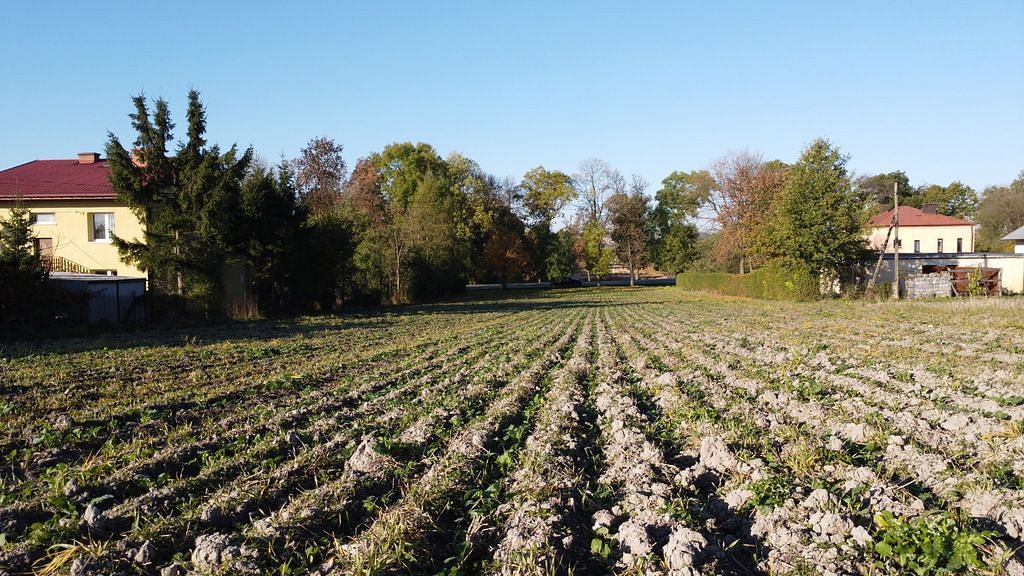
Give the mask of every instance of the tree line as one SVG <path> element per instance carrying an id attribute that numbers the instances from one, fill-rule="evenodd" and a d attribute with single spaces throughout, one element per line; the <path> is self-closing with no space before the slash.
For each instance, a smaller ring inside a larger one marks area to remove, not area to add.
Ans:
<path id="1" fill-rule="evenodd" d="M 156 100 L 151 111 L 144 97 L 134 97 L 133 127 L 138 135 L 129 149 L 109 134 L 107 149 L 115 191 L 146 225 L 143 242 L 114 241 L 126 259 L 148 270 L 155 290 L 202 303 L 206 310 L 217 310 L 224 294 L 226 270 L 245 273 L 263 312 L 331 310 L 343 305 L 416 302 L 446 297 L 474 282 L 565 281 L 576 272 L 590 279 L 606 277 L 615 263 L 625 268 L 633 281 L 646 266 L 671 274 L 693 269 L 747 272 L 770 263 L 827 274 L 865 258 L 864 225 L 869 217 L 891 207 L 893 186 L 898 187 L 904 205 L 935 204 L 939 213 L 976 220 L 980 225 L 978 244 L 981 250 L 1002 250 L 998 238 L 1024 222 L 1024 174 L 1010 185 L 987 188 L 981 195 L 960 182 L 913 187 L 903 171 L 855 177 L 847 168 L 848 156 L 826 139 L 813 140 L 792 165 L 749 152 L 728 153 L 703 170 L 670 173 L 651 196 L 648 183 L 636 174 L 628 178 L 601 159 L 583 160 L 573 174 L 537 166 L 517 180 L 489 175 L 476 162 L 456 152 L 442 158 L 428 143 L 397 142 L 358 160 L 350 172 L 341 145 L 326 137 L 313 138 L 296 157 L 270 166 L 249 150 L 223 150 L 205 141 L 206 115 L 197 91 L 189 91 L 186 136 L 174 151 L 168 149 L 174 126 L 165 100 Z"/>
<path id="2" fill-rule="evenodd" d="M 895 185 L 905 205 L 936 204 L 938 212 L 979 222 L 978 250 L 1005 250 L 998 239 L 1024 222 L 1024 172 L 1011 185 L 991 187 L 979 194 L 961 182 L 913 187 L 903 171 L 856 177 L 847 168 L 848 156 L 826 139 L 813 140 L 792 164 L 748 152 L 728 153 L 703 170 L 671 172 L 654 192 L 640 176 L 627 177 L 601 159 L 583 160 L 572 174 L 538 165 L 517 179 L 496 177 L 456 151 L 443 158 L 427 143 L 398 142 L 358 160 L 350 171 L 342 145 L 327 137 L 313 138 L 296 157 L 270 165 L 251 149 L 222 148 L 206 141 L 207 114 L 196 90 L 189 93 L 184 136 L 173 146 L 175 125 L 166 101 L 134 97 L 131 118 L 135 139 L 126 145 L 109 133 L 106 151 L 116 196 L 143 222 L 144 239 L 113 238 L 122 258 L 147 271 L 154 300 L 180 304 L 182 309 L 210 316 L 222 314 L 238 290 L 250 296 L 245 313 L 274 314 L 334 310 L 343 306 L 435 300 L 461 291 L 466 283 L 566 282 L 572 275 L 603 279 L 618 264 L 635 280 L 648 266 L 670 275 L 689 270 L 747 272 L 769 264 L 817 273 L 834 271 L 865 258 L 864 225 L 871 215 L 890 208 Z M 39 284 L 39 266 L 26 264 L 27 214 L 4 222 L 0 258 L 26 269 L 25 282 Z"/>
<path id="3" fill-rule="evenodd" d="M 689 172 L 673 172 L 663 182 L 657 194 L 658 209 L 666 205 L 680 207 L 689 219 L 707 221 L 710 232 L 698 235 L 693 247 L 693 258 L 678 268 L 706 271 L 747 272 L 771 262 L 828 272 L 863 261 L 865 224 L 873 215 L 892 209 L 894 188 L 898 191 L 901 205 L 919 208 L 931 203 L 939 214 L 965 219 L 977 224 L 976 252 L 1004 252 L 1013 248 L 1000 238 L 1024 224 L 1024 171 L 1009 185 L 988 186 L 981 194 L 961 182 L 912 186 L 905 172 L 899 171 L 870 175 L 853 175 L 847 168 L 848 157 L 835 144 L 819 138 L 806 147 L 793 165 L 779 160 L 766 160 L 758 153 L 736 152 L 723 155 L 706 169 Z"/>
<path id="4" fill-rule="evenodd" d="M 271 167 L 250 149 L 223 149 L 206 141 L 206 114 L 197 91 L 189 92 L 185 136 L 172 150 L 174 124 L 166 101 L 135 97 L 131 118 L 136 137 L 128 146 L 110 133 L 106 149 L 114 190 L 144 225 L 144 239 L 114 238 L 123 259 L 148 271 L 151 289 L 161 296 L 188 302 L 210 315 L 224 307 L 231 276 L 243 275 L 264 313 L 331 310 L 340 306 L 414 302 L 441 298 L 461 291 L 468 282 L 565 281 L 577 271 L 596 279 L 607 275 L 615 262 L 622 262 L 633 279 L 656 259 L 677 272 L 688 263 L 697 232 L 685 213 L 669 205 L 652 206 L 645 181 L 636 175 L 628 180 L 602 160 L 585 160 L 573 175 L 539 166 L 526 172 L 520 180 L 495 177 L 458 152 L 442 157 L 429 144 L 400 142 L 358 160 L 350 171 L 341 145 L 326 137 L 312 139 L 295 159 L 284 159 Z"/>

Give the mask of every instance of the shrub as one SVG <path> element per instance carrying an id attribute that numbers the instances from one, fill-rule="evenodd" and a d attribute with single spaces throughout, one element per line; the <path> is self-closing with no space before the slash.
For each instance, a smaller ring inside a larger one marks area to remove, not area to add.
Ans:
<path id="1" fill-rule="evenodd" d="M 725 295 L 774 300 L 810 301 L 820 297 L 819 283 L 816 276 L 806 264 L 783 260 L 772 260 L 762 267 L 749 274 L 685 272 L 676 277 L 677 286 L 685 290 L 695 290 Z"/>

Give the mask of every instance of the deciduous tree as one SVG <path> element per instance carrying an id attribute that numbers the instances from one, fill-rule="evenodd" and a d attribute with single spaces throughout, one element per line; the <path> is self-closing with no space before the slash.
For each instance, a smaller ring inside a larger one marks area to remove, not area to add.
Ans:
<path id="1" fill-rule="evenodd" d="M 918 189 L 916 194 L 921 206 L 928 204 L 935 204 L 938 213 L 953 217 L 969 219 L 973 218 L 978 206 L 978 198 L 976 192 L 970 187 L 958 181 L 954 181 L 947 186 L 933 185 L 924 186 Z"/>
<path id="2" fill-rule="evenodd" d="M 339 202 L 346 176 L 346 164 L 343 158 L 343 146 L 326 137 L 318 137 L 313 139 L 301 150 L 299 158 L 294 160 L 295 172 L 295 185 L 298 196 L 314 218 L 330 212 L 336 208 Z"/>
<path id="3" fill-rule="evenodd" d="M 983 192 L 975 218 L 979 226 L 976 244 L 977 251 L 996 252 L 1008 251 L 1012 249 L 1011 243 L 1001 241 L 1002 237 L 1024 225 L 1024 171 L 1008 186 L 991 186 Z"/>
<path id="4" fill-rule="evenodd" d="M 786 178 L 786 165 L 779 161 L 765 162 L 759 154 L 747 152 L 729 153 L 714 163 L 711 171 L 716 185 L 708 196 L 708 204 L 713 212 L 721 233 L 717 245 L 719 258 L 725 259 L 734 253 L 739 254 L 740 274 L 751 269 L 751 257 L 759 253 L 767 222 L 776 199 Z"/>
<path id="5" fill-rule="evenodd" d="M 905 172 L 901 171 L 858 177 L 854 183 L 854 188 L 859 200 L 868 208 L 871 215 L 891 209 L 893 205 L 893 199 L 894 185 L 897 186 L 901 205 L 920 207 L 920 201 L 917 195 L 917 190 L 910 185 L 909 179 Z"/>
<path id="6" fill-rule="evenodd" d="M 544 264 L 545 277 L 552 282 L 559 282 L 568 279 L 572 274 L 577 260 L 576 255 L 577 233 L 573 227 L 569 226 L 564 228 L 553 234 Z"/>
<path id="7" fill-rule="evenodd" d="M 697 218 L 702 207 L 706 205 L 715 186 L 714 180 L 707 170 L 688 172 L 673 172 L 662 181 L 662 186 L 655 194 L 656 204 L 651 215 L 653 230 L 652 255 L 657 266 L 662 271 L 674 274 L 681 272 L 697 257 L 696 246 L 698 231 L 693 221 Z"/>
<path id="8" fill-rule="evenodd" d="M 582 232 L 579 238 L 580 250 L 589 281 L 595 276 L 599 279 L 609 274 L 614 257 L 614 253 L 605 243 L 606 230 L 603 224 L 597 221 L 587 221 L 582 227 Z"/>
<path id="9" fill-rule="evenodd" d="M 524 195 L 523 201 L 526 212 L 531 224 L 543 223 L 549 226 L 567 204 L 576 198 L 577 193 L 573 186 L 573 181 L 569 176 L 557 170 L 549 171 L 542 166 L 538 166 L 524 174 L 521 184 Z"/>
<path id="10" fill-rule="evenodd" d="M 605 217 L 605 203 L 608 197 L 614 193 L 624 191 L 626 187 L 625 180 L 619 172 L 600 159 L 587 159 L 580 163 L 577 174 L 572 178 L 577 190 L 577 196 L 581 204 L 580 210 L 586 222 L 596 222 L 603 225 Z"/>
<path id="11" fill-rule="evenodd" d="M 815 270 L 830 273 L 835 273 L 840 265 L 856 261 L 861 257 L 865 248 L 861 203 L 850 182 L 846 168 L 847 157 L 835 146 L 825 139 L 816 139 L 804 150 L 798 162 L 791 166 L 777 203 L 772 227 L 771 242 L 767 243 L 771 255 L 791 259 L 808 264 Z"/>
<path id="12" fill-rule="evenodd" d="M 372 234 L 364 239 L 378 245 L 385 263 L 384 269 L 391 302 L 396 303 L 423 296 L 443 294 L 464 283 L 466 276 L 466 245 L 471 241 L 471 229 L 465 219 L 472 213 L 468 200 L 461 187 L 452 181 L 447 163 L 428 144 L 396 143 L 369 158 L 376 170 L 381 199 L 382 225 L 372 230 Z"/>
<path id="13" fill-rule="evenodd" d="M 529 225 L 528 233 L 537 275 L 551 280 L 562 280 L 571 273 L 571 266 L 568 272 L 559 263 L 564 261 L 564 247 L 552 230 L 552 222 L 570 202 L 576 198 L 577 192 L 570 177 L 560 171 L 548 170 L 541 165 L 524 174 L 521 184 L 526 221 Z"/>
<path id="14" fill-rule="evenodd" d="M 649 239 L 651 235 L 650 210 L 649 199 L 644 192 L 648 185 L 641 178 L 634 176 L 629 193 L 616 193 L 608 199 L 609 220 L 611 227 L 610 235 L 615 244 L 615 252 L 619 259 L 626 264 L 629 270 L 631 287 L 635 284 L 640 269 L 649 263 Z"/>

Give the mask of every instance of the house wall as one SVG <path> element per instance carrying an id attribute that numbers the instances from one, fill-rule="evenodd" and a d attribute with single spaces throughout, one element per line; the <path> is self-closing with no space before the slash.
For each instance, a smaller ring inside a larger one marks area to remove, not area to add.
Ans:
<path id="1" fill-rule="evenodd" d="M 982 253 L 944 256 L 938 255 L 903 255 L 901 252 L 900 263 L 901 285 L 910 274 L 921 274 L 925 265 L 955 265 L 965 267 L 974 267 L 997 268 L 1001 270 L 1001 285 L 1003 290 L 1016 294 L 1024 294 L 1024 254 L 1001 253 L 997 254 L 986 254 Z M 890 256 L 885 256 L 880 267 L 878 283 L 892 283 L 894 276 L 894 259 Z"/>
<path id="2" fill-rule="evenodd" d="M 920 253 L 937 253 L 937 239 L 943 239 L 943 253 L 956 253 L 956 238 L 963 238 L 963 252 L 968 253 L 974 251 L 974 231 L 973 226 L 967 225 L 959 226 L 900 226 L 899 233 L 901 243 L 900 254 L 914 254 L 914 240 L 920 241 Z M 877 227 L 872 229 L 868 239 L 871 249 L 876 251 L 880 249 L 885 240 L 888 227 Z M 894 252 L 893 245 L 893 237 L 890 238 L 886 253 Z"/>
<path id="3" fill-rule="evenodd" d="M 127 240 L 142 240 L 144 235 L 141 223 L 128 208 L 113 201 L 26 201 L 22 202 L 32 213 L 55 213 L 55 224 L 33 224 L 33 231 L 37 238 L 52 238 L 53 254 L 70 260 L 90 270 L 115 270 L 118 276 L 145 277 L 145 272 L 134 266 L 121 261 L 116 248 L 111 242 L 90 240 L 91 233 L 90 212 L 109 212 L 114 214 L 114 235 Z M 0 203 L 0 217 L 7 219 L 10 215 L 11 202 Z"/>

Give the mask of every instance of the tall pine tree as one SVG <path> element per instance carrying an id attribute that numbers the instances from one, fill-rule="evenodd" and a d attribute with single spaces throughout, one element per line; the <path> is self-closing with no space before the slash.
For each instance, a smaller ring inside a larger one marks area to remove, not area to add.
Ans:
<path id="1" fill-rule="evenodd" d="M 126 204 L 140 220 L 145 231 L 143 241 L 131 241 L 115 237 L 114 241 L 123 258 L 148 271 L 152 287 L 159 291 L 201 299 L 209 308 L 221 295 L 221 273 L 228 258 L 245 253 L 244 224 L 239 206 L 242 180 L 251 161 L 252 153 L 250 148 L 240 154 L 235 145 L 223 154 L 217 146 L 208 146 L 206 140 L 206 114 L 196 89 L 188 93 L 187 137 L 178 147 L 174 156 L 167 155 L 174 128 L 166 101 L 156 100 L 152 119 L 144 96 L 133 97 L 136 112 L 130 115 L 137 136 L 131 151 L 126 150 L 115 135 L 109 134 L 107 150 L 111 171 L 111 181 L 120 201 Z"/>

